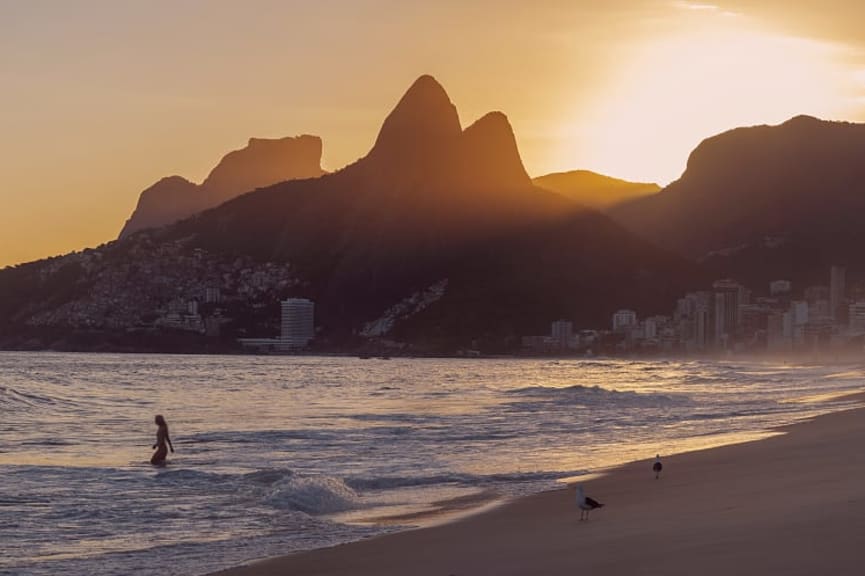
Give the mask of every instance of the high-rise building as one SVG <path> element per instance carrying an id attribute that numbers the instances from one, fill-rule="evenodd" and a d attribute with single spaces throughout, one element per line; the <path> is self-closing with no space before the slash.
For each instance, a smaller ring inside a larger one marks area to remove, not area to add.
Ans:
<path id="1" fill-rule="evenodd" d="M 852 333 L 860 334 L 865 332 L 865 301 L 857 301 L 849 305 L 849 328 Z"/>
<path id="2" fill-rule="evenodd" d="M 221 300 L 221 292 L 219 287 L 206 287 L 205 292 L 204 303 L 219 303 Z"/>
<path id="3" fill-rule="evenodd" d="M 563 320 L 557 320 L 552 323 L 551 328 L 551 337 L 559 347 L 564 348 L 568 347 L 573 335 L 573 325 L 571 321 Z"/>
<path id="4" fill-rule="evenodd" d="M 829 287 L 820 285 L 821 286 L 810 286 L 805 288 L 804 295 L 805 300 L 811 305 L 820 300 L 829 300 L 830 296 L 830 291 Z"/>
<path id="5" fill-rule="evenodd" d="M 643 324 L 643 337 L 646 339 L 654 339 L 658 337 L 658 333 L 659 317 L 651 317 L 645 319 L 642 324 Z"/>
<path id="6" fill-rule="evenodd" d="M 710 312 L 713 308 L 714 298 L 713 294 L 708 292 L 695 292 L 686 294 L 684 298 L 678 301 L 675 317 L 682 346 L 686 351 L 693 352 L 706 351 L 711 338 L 710 332 L 711 316 Z"/>
<path id="7" fill-rule="evenodd" d="M 614 313 L 612 321 L 614 332 L 620 332 L 634 327 L 637 323 L 637 313 L 631 310 L 623 309 Z"/>
<path id="8" fill-rule="evenodd" d="M 714 300 L 714 328 L 713 333 L 715 345 L 721 348 L 729 348 L 740 335 L 741 321 L 741 311 L 740 306 L 748 303 L 748 293 L 744 287 L 733 280 L 726 279 L 713 282 Z"/>
<path id="9" fill-rule="evenodd" d="M 839 266 L 832 266 L 830 272 L 830 285 L 829 292 L 830 314 L 837 322 L 843 314 L 842 306 L 844 305 L 846 289 L 845 283 L 846 275 L 846 268 Z"/>
<path id="10" fill-rule="evenodd" d="M 314 336 L 314 303 L 308 299 L 296 298 L 291 298 L 281 302 L 281 328 L 280 349 L 285 350 L 296 350 L 306 347 Z"/>
<path id="11" fill-rule="evenodd" d="M 792 314 L 791 310 L 786 312 L 775 312 L 768 315 L 767 322 L 767 347 L 770 352 L 789 352 L 792 348 L 793 343 Z"/>
<path id="12" fill-rule="evenodd" d="M 792 315 L 792 321 L 794 326 L 801 326 L 807 324 L 809 320 L 809 305 L 807 301 L 796 300 L 791 302 L 790 307 L 790 311 Z"/>

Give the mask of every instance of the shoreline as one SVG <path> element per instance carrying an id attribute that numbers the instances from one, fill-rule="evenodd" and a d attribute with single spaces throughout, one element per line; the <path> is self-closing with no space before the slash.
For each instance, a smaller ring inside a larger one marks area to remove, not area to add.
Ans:
<path id="1" fill-rule="evenodd" d="M 521 352 L 486 353 L 472 355 L 444 352 L 417 352 L 409 353 L 397 351 L 367 355 L 356 349 L 312 350 L 281 353 L 257 353 L 238 348 L 219 348 L 211 349 L 189 348 L 165 349 L 117 347 L 97 348 L 76 348 L 62 349 L 47 347 L 32 348 L 22 347 L 7 347 L 0 342 L 0 353 L 15 354 L 81 354 L 128 355 L 133 356 L 140 355 L 224 357 L 325 358 L 351 358 L 370 361 L 403 359 L 412 360 L 437 359 L 484 361 L 489 360 L 589 361 L 676 362 L 731 362 L 782 363 L 787 366 L 860 365 L 864 362 L 861 352 L 837 352 L 813 350 L 806 354 L 774 354 L 759 352 L 719 353 L 624 354 L 602 353 L 590 355 L 580 354 L 529 354 Z"/>
<path id="2" fill-rule="evenodd" d="M 865 543 L 865 481 L 865 406 L 844 409 L 767 431 L 776 433 L 761 439 L 664 456 L 665 471 L 657 482 L 651 473 L 651 458 L 595 472 L 582 482 L 588 494 L 607 504 L 583 523 L 574 502 L 574 484 L 469 511 L 457 518 L 341 545 L 270 558 L 216 572 L 210 576 L 267 576 L 281 574 L 381 576 L 404 574 L 571 574 L 583 571 L 594 574 L 648 573 L 667 574 L 778 574 L 860 574 L 859 552 Z M 865 400 L 863 392 L 844 397 L 859 402 Z M 745 568 L 741 562 L 746 559 L 753 565 Z"/>

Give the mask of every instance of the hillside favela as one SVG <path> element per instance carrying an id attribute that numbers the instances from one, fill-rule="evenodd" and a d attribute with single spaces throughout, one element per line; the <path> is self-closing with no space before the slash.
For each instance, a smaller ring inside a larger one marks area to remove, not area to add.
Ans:
<path id="1" fill-rule="evenodd" d="M 8 1 L 0 3 L 0 558 L 0 576 L 272 576 L 859 575 L 865 543 L 865 91 L 865 4 L 848 0 L 790 3 L 750 0 L 540 0 L 536 2 L 385 0 Z"/>

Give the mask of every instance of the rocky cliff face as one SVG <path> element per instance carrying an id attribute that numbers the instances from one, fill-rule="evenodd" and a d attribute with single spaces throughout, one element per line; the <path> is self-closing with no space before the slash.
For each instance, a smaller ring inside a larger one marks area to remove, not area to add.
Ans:
<path id="1" fill-rule="evenodd" d="M 307 135 L 277 139 L 265 139 L 251 138 L 245 148 L 231 152 L 222 159 L 200 186 L 178 176 L 166 177 L 142 192 L 137 207 L 125 224 L 120 234 L 120 239 L 142 229 L 165 226 L 207 209 L 217 206 L 230 199 L 255 189 L 288 180 L 317 177 L 324 173 L 321 167 L 322 143 L 319 137 Z"/>
<path id="2" fill-rule="evenodd" d="M 321 167 L 322 141 L 318 136 L 303 135 L 278 139 L 251 138 L 245 148 L 231 152 L 224 157 L 206 178 L 201 187 L 210 202 L 217 205 L 241 194 L 258 188 L 289 180 L 319 177 L 324 173 Z"/>

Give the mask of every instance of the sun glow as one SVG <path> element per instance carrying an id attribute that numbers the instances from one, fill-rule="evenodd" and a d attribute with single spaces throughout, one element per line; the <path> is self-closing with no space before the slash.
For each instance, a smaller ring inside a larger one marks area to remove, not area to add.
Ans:
<path id="1" fill-rule="evenodd" d="M 704 138 L 738 126 L 779 123 L 799 114 L 808 114 L 827 119 L 848 118 L 854 108 L 856 75 L 844 62 L 844 47 L 801 38 L 769 34 L 744 27 L 740 16 L 719 13 L 712 15 L 715 24 L 645 41 L 630 48 L 607 88 L 598 92 L 595 105 L 576 113 L 565 137 L 570 142 L 580 142 L 563 155 L 562 164 L 581 165 L 608 174 L 633 180 L 667 183 L 677 178 L 684 170 L 689 152 Z"/>

